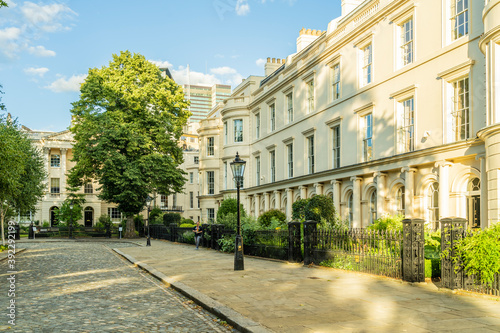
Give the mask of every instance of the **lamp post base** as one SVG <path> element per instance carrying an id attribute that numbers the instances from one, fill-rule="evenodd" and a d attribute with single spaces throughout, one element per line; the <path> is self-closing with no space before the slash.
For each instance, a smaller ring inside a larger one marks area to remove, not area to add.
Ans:
<path id="1" fill-rule="evenodd" d="M 151 246 L 151 244 L 150 237 L 147 238 L 147 242 L 146 246 Z"/>
<path id="2" fill-rule="evenodd" d="M 235 253 L 234 266 L 234 270 L 244 270 L 243 248 L 243 240 L 241 236 L 237 234 L 235 242 Z"/>

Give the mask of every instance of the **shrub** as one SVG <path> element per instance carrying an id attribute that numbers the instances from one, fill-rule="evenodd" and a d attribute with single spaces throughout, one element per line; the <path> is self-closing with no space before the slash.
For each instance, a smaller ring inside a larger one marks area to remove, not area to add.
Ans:
<path id="1" fill-rule="evenodd" d="M 336 213 L 333 203 L 332 199 L 324 195 L 317 195 L 309 199 L 304 209 L 304 216 L 305 220 L 312 220 L 320 222 L 322 218 L 332 223 L 335 219 Z"/>
<path id="2" fill-rule="evenodd" d="M 384 230 L 393 231 L 401 231 L 403 230 L 403 226 L 402 221 L 405 217 L 402 215 L 385 215 L 373 222 L 373 224 L 369 225 L 366 229 L 373 230 L 381 230 L 386 231 Z"/>
<path id="3" fill-rule="evenodd" d="M 184 242 L 189 244 L 193 244 L 195 243 L 194 238 L 194 233 L 190 231 L 187 231 L 183 233 L 183 240 Z"/>
<path id="4" fill-rule="evenodd" d="M 475 275 L 478 281 L 491 286 L 494 280 L 495 276 L 500 270 L 500 222 L 488 228 L 480 231 L 471 236 L 464 238 L 456 244 L 456 256 L 451 259 L 456 262 L 462 259 L 465 271 L 470 275 Z M 446 256 L 450 253 L 448 249 L 442 252 L 442 256 Z"/>
<path id="5" fill-rule="evenodd" d="M 230 213 L 237 214 L 237 199 L 233 198 L 227 198 L 222 201 L 222 202 L 218 210 L 217 215 L 217 223 L 222 223 L 218 221 L 225 216 Z M 244 209 L 242 204 L 240 202 L 240 213 L 241 217 L 247 216 L 246 215 L 246 213 Z"/>
<path id="6" fill-rule="evenodd" d="M 226 214 L 220 218 L 217 219 L 217 223 L 220 224 L 224 225 L 225 228 L 233 230 L 236 230 L 237 224 L 237 213 L 228 213 Z"/>
<path id="7" fill-rule="evenodd" d="M 45 221 L 42 226 L 44 228 L 50 227 L 50 223 L 46 221 Z"/>
<path id="8" fill-rule="evenodd" d="M 167 226 L 168 227 L 171 223 L 175 223 L 179 225 L 181 221 L 181 215 L 177 213 L 165 213 L 163 216 L 163 224 Z"/>
<path id="9" fill-rule="evenodd" d="M 180 228 L 194 228 L 195 226 L 194 224 L 188 223 L 181 223 Z"/>
<path id="10" fill-rule="evenodd" d="M 149 214 L 149 217 L 151 221 L 157 218 L 157 217 L 161 217 L 161 216 L 163 213 L 161 209 L 156 207 L 152 209 Z"/>
<path id="11" fill-rule="evenodd" d="M 183 224 L 190 224 L 194 225 L 195 224 L 193 220 L 191 219 L 182 218 L 180 223 Z"/>
<path id="12" fill-rule="evenodd" d="M 281 222 L 283 223 L 281 224 L 286 224 L 286 215 L 282 212 L 276 209 L 272 209 L 264 213 L 258 218 L 258 222 L 261 227 L 266 228 L 270 228 L 271 224 L 273 218 Z"/>
<path id="13" fill-rule="evenodd" d="M 425 277 L 428 278 L 434 278 L 441 277 L 441 260 L 439 259 L 425 259 Z"/>
<path id="14" fill-rule="evenodd" d="M 305 220 L 305 208 L 309 200 L 310 199 L 299 199 L 292 204 L 292 219 L 297 220 L 301 220 L 301 221 Z"/>

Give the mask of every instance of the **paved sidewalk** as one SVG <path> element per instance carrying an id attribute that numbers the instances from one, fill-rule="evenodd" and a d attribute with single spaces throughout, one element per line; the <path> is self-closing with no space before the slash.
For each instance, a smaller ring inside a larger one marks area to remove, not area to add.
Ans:
<path id="1" fill-rule="evenodd" d="M 277 332 L 464 332 L 500 332 L 500 300 L 492 298 L 457 295 L 450 292 L 440 291 L 433 284 L 422 284 L 414 285 L 391 279 L 326 268 L 309 268 L 302 265 L 245 257 L 245 271 L 233 271 L 234 255 L 206 249 L 195 250 L 193 246 L 153 240 L 151 247 L 131 247 L 120 249 L 129 259 L 144 265 L 158 275 L 169 277 L 164 280 L 198 298 L 199 293 L 208 296 L 201 302 L 212 299 L 270 330 Z M 258 332 L 259 328 L 248 327 L 248 331 Z"/>

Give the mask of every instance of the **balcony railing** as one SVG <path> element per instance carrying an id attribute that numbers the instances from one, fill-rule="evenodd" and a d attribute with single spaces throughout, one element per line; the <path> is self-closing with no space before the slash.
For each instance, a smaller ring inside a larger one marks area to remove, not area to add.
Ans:
<path id="1" fill-rule="evenodd" d="M 181 206 L 162 206 L 159 208 L 163 211 L 176 212 L 183 212 L 183 207 Z"/>

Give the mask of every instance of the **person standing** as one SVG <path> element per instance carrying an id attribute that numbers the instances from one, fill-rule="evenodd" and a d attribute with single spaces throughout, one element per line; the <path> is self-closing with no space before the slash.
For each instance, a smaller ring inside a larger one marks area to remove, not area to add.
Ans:
<path id="1" fill-rule="evenodd" d="M 195 239 L 196 249 L 200 248 L 199 247 L 199 245 L 203 232 L 203 230 L 201 226 L 199 221 L 197 221 L 196 225 L 193 229 L 193 231 L 195 235 Z"/>

